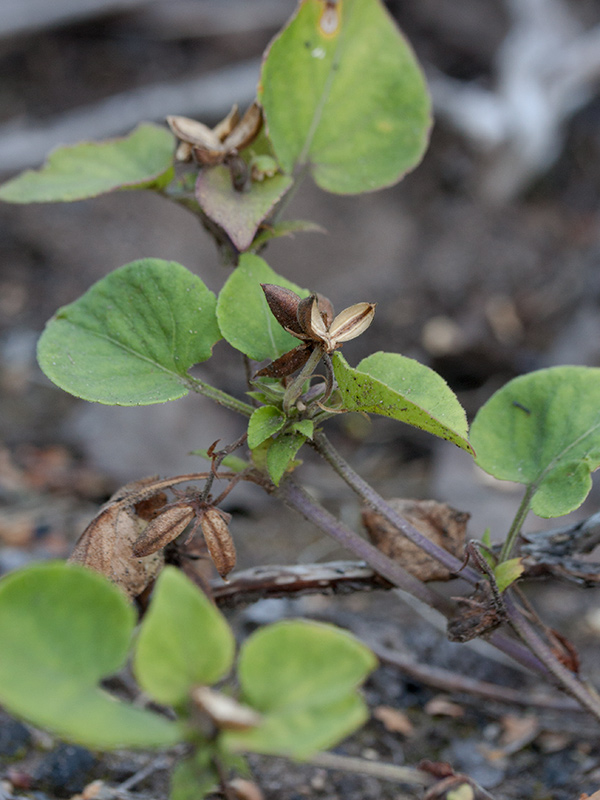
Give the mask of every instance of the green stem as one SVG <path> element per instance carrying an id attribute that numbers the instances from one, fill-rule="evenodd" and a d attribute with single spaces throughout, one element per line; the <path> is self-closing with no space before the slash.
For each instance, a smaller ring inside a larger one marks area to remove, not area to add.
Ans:
<path id="1" fill-rule="evenodd" d="M 519 535 L 526 517 L 529 511 L 532 497 L 537 487 L 533 485 L 528 486 L 514 518 L 501 551 L 499 558 L 499 562 L 501 563 L 508 559 L 514 547 L 516 540 Z"/>
<path id="2" fill-rule="evenodd" d="M 317 365 L 323 356 L 323 352 L 320 347 L 315 347 L 308 360 L 298 375 L 286 390 L 283 401 L 283 409 L 287 416 L 302 393 L 305 382 L 313 373 Z"/>
<path id="3" fill-rule="evenodd" d="M 249 418 L 255 410 L 250 404 L 243 402 L 199 379 L 188 375 L 187 380 L 188 386 L 191 390 L 212 400 L 218 404 Z"/>

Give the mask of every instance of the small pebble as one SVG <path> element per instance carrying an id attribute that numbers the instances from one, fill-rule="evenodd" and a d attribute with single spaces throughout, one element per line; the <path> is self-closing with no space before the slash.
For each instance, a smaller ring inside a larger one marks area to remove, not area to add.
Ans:
<path id="1" fill-rule="evenodd" d="M 36 785 L 52 794 L 62 797 L 70 797 L 74 794 L 81 792 L 89 781 L 89 774 L 96 760 L 93 754 L 88 750 L 82 747 L 62 743 L 41 760 L 35 771 L 33 777 Z"/>

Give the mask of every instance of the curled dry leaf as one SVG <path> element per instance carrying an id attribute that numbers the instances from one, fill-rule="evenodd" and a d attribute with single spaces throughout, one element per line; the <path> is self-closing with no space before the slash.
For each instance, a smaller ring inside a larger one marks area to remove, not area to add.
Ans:
<path id="1" fill-rule="evenodd" d="M 191 699 L 195 706 L 210 717 L 216 727 L 223 730 L 233 730 L 242 731 L 257 727 L 262 721 L 261 715 L 250 707 L 239 703 L 233 698 L 206 686 L 198 686 L 191 691 Z"/>
<path id="2" fill-rule="evenodd" d="M 235 546 L 228 527 L 232 516 L 212 506 L 202 510 L 200 517 L 200 523 L 203 535 L 211 557 L 220 576 L 224 579 L 234 569 L 236 562 L 236 553 Z"/>
<path id="3" fill-rule="evenodd" d="M 383 724 L 387 731 L 394 733 L 399 733 L 404 736 L 408 737 L 414 734 L 414 726 L 406 714 L 398 709 L 384 705 L 380 705 L 375 708 L 373 712 L 373 717 L 378 720 Z"/>
<path id="4" fill-rule="evenodd" d="M 470 515 L 452 508 L 446 504 L 430 500 L 424 501 L 396 498 L 389 501 L 389 505 L 425 536 L 458 558 L 462 558 L 466 534 L 466 528 Z M 362 511 L 363 522 L 372 542 L 389 557 L 397 561 L 414 576 L 423 581 L 450 580 L 454 575 L 411 542 L 382 516 L 368 507 Z"/>
<path id="5" fill-rule="evenodd" d="M 156 479 L 152 478 L 122 487 L 100 510 L 79 539 L 69 559 L 71 563 L 81 564 L 104 575 L 116 584 L 131 598 L 138 597 L 156 577 L 164 564 L 161 552 L 141 558 L 134 556 L 132 547 L 148 524 L 146 517 L 152 514 L 166 502 L 165 494 L 150 489 Z"/>

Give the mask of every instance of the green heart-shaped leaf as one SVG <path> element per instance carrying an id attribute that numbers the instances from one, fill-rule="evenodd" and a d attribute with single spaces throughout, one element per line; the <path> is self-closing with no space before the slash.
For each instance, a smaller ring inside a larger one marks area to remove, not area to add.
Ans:
<path id="1" fill-rule="evenodd" d="M 161 704 L 176 705 L 186 702 L 190 689 L 198 685 L 212 685 L 226 675 L 231 668 L 235 649 L 235 640 L 227 622 L 206 595 L 178 570 L 172 567 L 165 567 L 158 578 L 149 610 L 144 619 L 137 642 L 134 663 L 136 677 L 142 688 Z"/>
<path id="2" fill-rule="evenodd" d="M 243 251 L 250 247 L 260 224 L 292 185 L 293 180 L 289 175 L 277 174 L 260 182 L 251 181 L 247 191 L 238 191 L 233 188 L 230 170 L 222 165 L 200 172 L 196 186 L 196 197 L 204 212 L 227 233 L 238 250 Z"/>
<path id="3" fill-rule="evenodd" d="M 248 429 L 248 448 L 254 449 L 284 426 L 286 422 L 286 417 L 279 408 L 269 405 L 265 405 L 255 410 L 249 422 Z"/>
<path id="4" fill-rule="evenodd" d="M 38 345 L 38 360 L 45 374 L 62 389 L 86 400 L 115 405 L 144 405 L 176 399 L 187 394 L 187 372 L 190 367 L 209 358 L 214 344 L 221 336 L 215 315 L 216 299 L 199 278 L 177 263 L 153 259 L 145 259 L 123 266 L 95 284 L 77 301 L 60 309 L 47 325 Z"/>
<path id="5" fill-rule="evenodd" d="M 302 0 L 295 16 L 270 46 L 263 67 L 258 95 L 264 110 L 270 140 L 282 169 L 288 173 L 307 163 L 317 184 L 327 191 L 350 194 L 374 190 L 394 183 L 419 162 L 426 147 L 430 125 L 430 103 L 424 78 L 410 47 L 379 0 L 345 0 L 337 4 L 314 0 Z"/>
<path id="6" fill-rule="evenodd" d="M 468 426 L 465 413 L 458 400 L 441 376 L 429 368 L 412 359 L 393 353 L 377 352 L 362 360 L 356 369 L 351 368 L 339 352 L 333 356 L 334 371 L 343 402 L 346 410 L 373 413 L 393 418 L 422 429 L 449 441 L 472 453 L 467 437 Z"/>
<path id="7" fill-rule="evenodd" d="M 269 309 L 261 284 L 274 284 L 291 290 L 302 297 L 308 296 L 308 292 L 275 273 L 263 259 L 253 254 L 246 253 L 240 257 L 239 264 L 223 287 L 219 295 L 217 307 L 217 315 L 222 335 L 230 344 L 253 360 L 260 361 L 267 359 L 274 359 L 297 346 L 299 341 L 281 327 Z"/>
<path id="8" fill-rule="evenodd" d="M 244 701 L 264 714 L 262 725 L 243 733 L 227 733 L 224 741 L 237 749 L 305 758 L 314 752 L 334 745 L 361 725 L 366 719 L 366 707 L 356 689 L 377 664 L 371 651 L 351 635 L 333 626 L 299 620 L 277 623 L 260 630 L 247 640 L 240 653 L 238 673 Z"/>
<path id="9" fill-rule="evenodd" d="M 538 516 L 546 518 L 564 515 L 579 507 L 589 493 L 591 486 L 591 473 L 600 466 L 600 369 L 575 366 L 562 366 L 537 371 L 513 379 L 493 395 L 479 411 L 471 425 L 471 442 L 477 454 L 476 461 L 482 469 L 500 479 L 518 482 L 528 486 L 531 496 L 531 508 Z"/>
<path id="10" fill-rule="evenodd" d="M 120 669 L 125 663 L 135 622 L 135 612 L 119 590 L 99 574 L 77 566 L 54 562 L 34 566 L 8 575 L 0 583 L 0 703 L 11 712 L 68 740 L 95 748 L 170 746 L 180 740 L 183 734 L 174 723 L 154 713 L 117 701 L 99 688 L 99 682 Z"/>
<path id="11" fill-rule="evenodd" d="M 150 124 L 141 124 L 128 137 L 95 143 L 87 142 L 58 149 L 51 153 L 44 167 L 36 171 L 28 170 L 9 181 L 0 187 L 0 199 L 11 203 L 66 202 L 92 198 L 117 189 L 137 189 L 148 188 L 157 183 L 163 184 L 171 177 L 173 168 L 174 137 L 165 128 Z"/>

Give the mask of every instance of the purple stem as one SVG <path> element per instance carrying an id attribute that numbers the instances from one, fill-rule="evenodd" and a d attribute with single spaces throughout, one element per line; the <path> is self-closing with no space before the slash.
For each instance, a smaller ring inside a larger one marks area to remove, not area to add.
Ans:
<path id="1" fill-rule="evenodd" d="M 314 437 L 313 445 L 316 450 L 335 470 L 358 496 L 380 514 L 392 525 L 418 547 L 453 573 L 475 586 L 481 582 L 482 577 L 472 569 L 466 566 L 458 559 L 450 553 L 429 539 L 420 532 L 396 511 L 363 479 L 352 468 L 335 449 L 322 432 L 317 432 Z"/>
<path id="2" fill-rule="evenodd" d="M 569 693 L 578 700 L 581 705 L 593 714 L 596 718 L 600 720 L 600 699 L 594 694 L 588 691 L 577 675 L 567 668 L 558 660 L 553 652 L 530 625 L 508 591 L 503 596 L 504 601 L 510 624 L 531 650 L 543 663 L 546 668 Z"/>
<path id="3" fill-rule="evenodd" d="M 428 605 L 447 615 L 452 606 L 443 598 L 436 594 L 399 564 L 342 523 L 338 519 L 319 504 L 301 487 L 289 478 L 282 482 L 275 493 L 288 505 L 298 511 L 308 520 L 335 539 L 344 547 L 369 564 L 376 572 L 396 586 L 406 591 Z"/>

